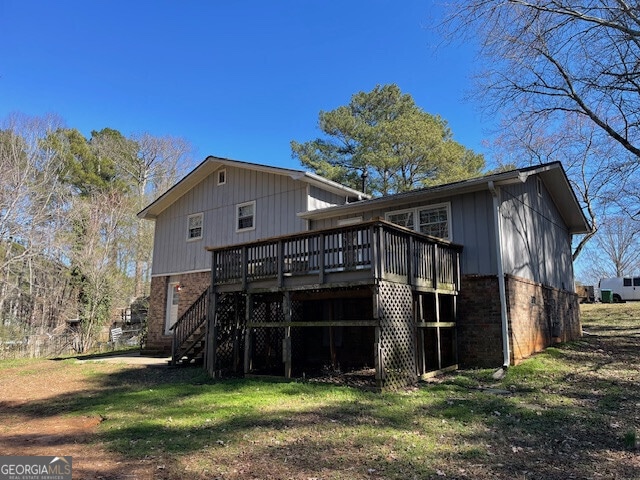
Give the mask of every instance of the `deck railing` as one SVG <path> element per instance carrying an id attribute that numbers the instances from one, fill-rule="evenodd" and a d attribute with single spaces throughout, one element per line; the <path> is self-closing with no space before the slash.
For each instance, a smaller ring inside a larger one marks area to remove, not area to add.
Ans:
<path id="1" fill-rule="evenodd" d="M 252 282 L 274 279 L 280 287 L 291 277 L 312 276 L 313 283 L 325 283 L 327 276 L 342 272 L 359 272 L 370 278 L 402 282 L 427 288 L 453 290 L 459 290 L 459 257 L 462 246 L 415 232 L 381 220 L 354 225 L 307 232 L 228 247 L 212 248 L 213 285 L 240 284 L 245 288 Z"/>

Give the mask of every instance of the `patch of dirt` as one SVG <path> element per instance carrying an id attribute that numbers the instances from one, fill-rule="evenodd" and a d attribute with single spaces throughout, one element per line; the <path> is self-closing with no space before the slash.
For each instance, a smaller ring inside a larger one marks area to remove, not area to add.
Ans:
<path id="1" fill-rule="evenodd" d="M 376 391 L 375 369 L 371 368 L 362 369 L 346 372 L 334 371 L 326 369 L 315 374 L 310 374 L 305 378 L 311 383 L 316 383 L 338 385 L 343 385 L 362 389 Z"/>
<path id="2" fill-rule="evenodd" d="M 45 361 L 32 364 L 38 368 L 38 376 L 28 367 L 17 367 L 0 370 L 0 391 L 2 395 L 0 402 L 0 450 L 3 456 L 23 455 L 30 456 L 69 456 L 73 458 L 72 469 L 73 479 L 134 480 L 153 480 L 156 466 L 149 461 L 125 462 L 117 455 L 107 450 L 103 444 L 96 442 L 94 436 L 103 418 L 90 416 L 72 416 L 56 414 L 35 417 L 29 413 L 29 403 L 69 395 L 93 388 L 89 378 L 78 374 L 78 370 L 63 362 Z"/>

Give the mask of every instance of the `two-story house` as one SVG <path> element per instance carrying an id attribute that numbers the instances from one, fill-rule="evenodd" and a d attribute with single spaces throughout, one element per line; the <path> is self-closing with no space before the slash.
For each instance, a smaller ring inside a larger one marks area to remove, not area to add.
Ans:
<path id="1" fill-rule="evenodd" d="M 575 339 L 581 334 L 571 255 L 571 237 L 591 229 L 559 162 L 389 196 L 371 199 L 364 194 L 307 172 L 210 157 L 138 215 L 156 222 L 147 348 L 156 351 L 171 349 L 176 363 L 202 354 L 209 373 L 276 373 L 286 376 L 306 374 L 327 367 L 342 371 L 370 367 L 378 388 L 393 387 L 413 382 L 418 376 L 462 365 L 508 366 L 557 341 Z"/>

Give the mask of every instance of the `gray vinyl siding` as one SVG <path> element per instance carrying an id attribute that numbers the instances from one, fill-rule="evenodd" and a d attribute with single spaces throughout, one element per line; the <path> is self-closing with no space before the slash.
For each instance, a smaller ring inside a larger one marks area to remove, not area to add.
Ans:
<path id="1" fill-rule="evenodd" d="M 559 289 L 573 289 L 574 274 L 572 261 L 571 238 L 566 225 L 547 190 L 542 185 L 541 196 L 537 192 L 537 176 L 532 176 L 524 183 L 516 183 L 500 187 L 503 268 L 505 273 L 524 278 Z M 371 220 L 379 217 L 384 218 L 387 212 L 447 202 L 451 204 L 451 234 L 453 242 L 463 245 L 464 249 L 461 258 L 461 274 L 497 275 L 497 266 L 493 210 L 493 198 L 487 190 L 478 192 L 433 199 L 428 201 L 399 204 L 390 209 L 378 209 L 352 215 L 362 215 L 363 220 Z M 336 226 L 339 219 L 349 218 L 348 215 L 311 223 L 314 230 Z"/>
<path id="2" fill-rule="evenodd" d="M 573 275 L 571 237 L 565 224 L 546 189 L 542 186 L 541 196 L 537 194 L 536 177 L 531 177 L 525 184 L 515 184 L 502 187 L 501 200 L 503 251 L 503 263 L 505 272 L 560 289 L 573 289 Z"/>
<path id="3" fill-rule="evenodd" d="M 497 275 L 496 240 L 493 211 L 493 200 L 491 194 L 486 190 L 454 197 L 451 202 L 452 225 L 454 242 L 464 246 L 461 258 L 461 274 Z"/>
<path id="4" fill-rule="evenodd" d="M 339 220 L 346 219 L 356 216 L 362 216 L 364 221 L 385 217 L 388 212 L 450 202 L 451 208 L 451 227 L 452 241 L 464 246 L 461 258 L 461 273 L 466 274 L 480 274 L 484 275 L 497 274 L 497 265 L 495 251 L 495 238 L 492 208 L 492 197 L 487 191 L 472 193 L 442 198 L 425 202 L 415 202 L 398 205 L 388 209 L 378 209 L 360 213 L 312 222 L 311 228 L 315 230 L 337 226 Z"/>
<path id="5" fill-rule="evenodd" d="M 312 184 L 309 188 L 308 211 L 346 204 L 346 195 L 340 195 L 324 190 L 313 185 Z"/>
<path id="6" fill-rule="evenodd" d="M 298 232 L 306 230 L 306 221 L 296 215 L 307 210 L 307 184 L 289 177 L 240 168 L 226 167 L 226 184 L 217 186 L 217 171 L 193 188 L 156 218 L 153 269 L 154 275 L 195 271 L 210 269 L 210 255 L 204 247 L 229 245 Z M 256 200 L 254 223 L 256 229 L 243 232 L 236 232 L 236 208 L 238 204 Z M 189 215 L 203 212 L 203 239 L 187 242 L 187 219 Z"/>

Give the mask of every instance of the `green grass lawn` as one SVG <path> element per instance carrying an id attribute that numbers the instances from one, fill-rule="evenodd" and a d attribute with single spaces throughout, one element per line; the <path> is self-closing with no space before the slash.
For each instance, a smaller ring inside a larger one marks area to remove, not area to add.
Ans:
<path id="1" fill-rule="evenodd" d="M 496 479 L 640 478 L 636 433 L 640 432 L 640 304 L 584 305 L 583 322 L 587 335 L 574 343 L 558 345 L 508 370 L 505 379 L 494 381 L 491 370 L 462 370 L 400 392 L 379 394 L 346 387 L 250 380 L 214 381 L 198 368 L 175 369 L 82 363 L 71 360 L 60 362 L 68 374 L 82 376 L 88 387 L 80 392 L 31 403 L 21 408 L 33 418 L 44 415 L 101 415 L 104 419 L 94 440 L 127 459 L 153 459 L 160 466 L 154 478 L 396 479 L 453 478 Z M 0 377 L 7 369 L 37 376 L 37 361 L 0 363 Z"/>

